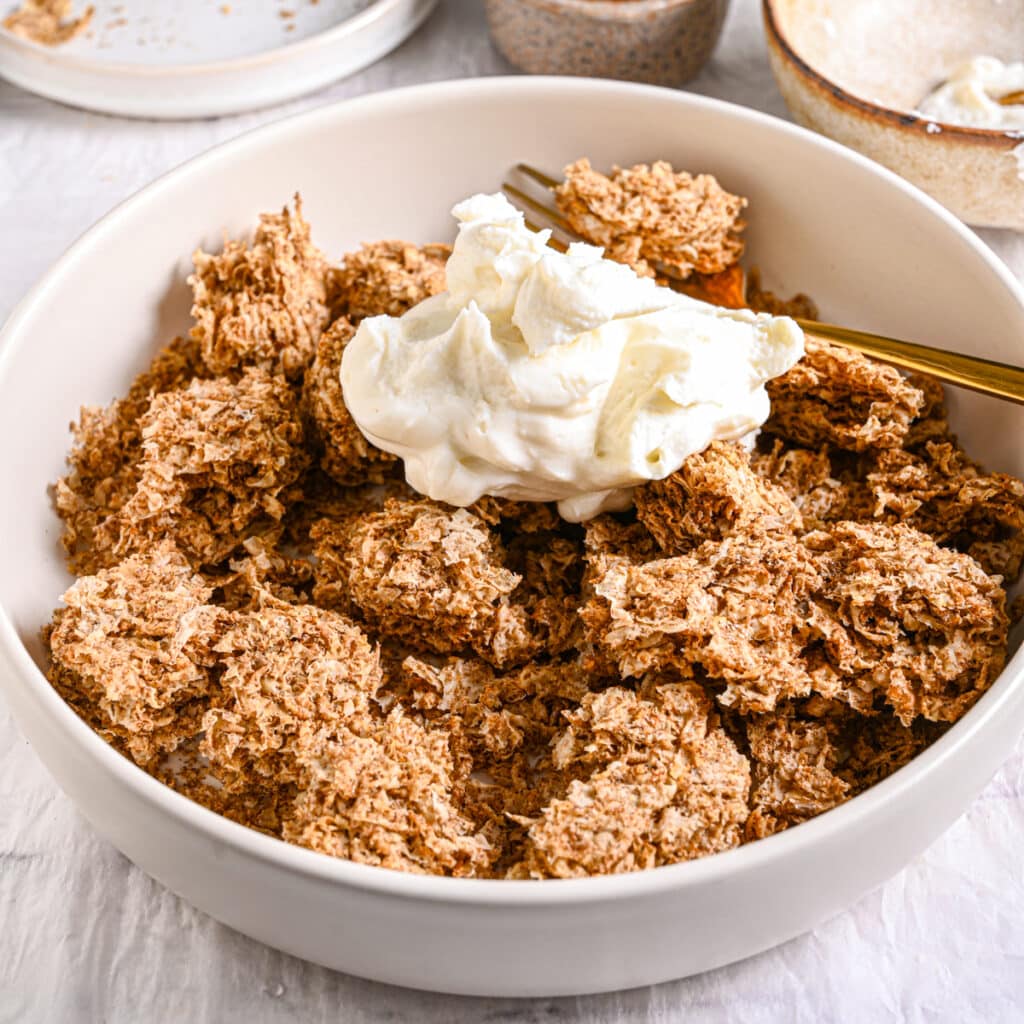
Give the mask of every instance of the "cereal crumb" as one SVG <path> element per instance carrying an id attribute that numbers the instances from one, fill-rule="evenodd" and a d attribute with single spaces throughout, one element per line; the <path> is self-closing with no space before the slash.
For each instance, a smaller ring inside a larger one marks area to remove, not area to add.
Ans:
<path id="1" fill-rule="evenodd" d="M 432 244 L 420 247 L 402 241 L 383 241 L 363 246 L 359 251 L 344 256 L 341 266 L 332 272 L 330 283 L 332 308 L 336 316 L 345 316 L 355 324 L 365 317 L 380 315 L 399 316 L 425 299 L 446 289 L 445 267 L 451 252 L 450 245 Z"/>
<path id="2" fill-rule="evenodd" d="M 340 484 L 381 483 L 388 476 L 393 474 L 399 462 L 397 457 L 374 446 L 362 434 L 345 406 L 340 379 L 340 367 L 344 349 L 355 333 L 355 329 L 349 320 L 341 316 L 320 337 L 312 364 L 305 374 L 302 401 L 303 409 L 313 442 L 320 450 L 320 464 L 324 471 Z"/>
<path id="3" fill-rule="evenodd" d="M 630 265 L 640 274 L 652 276 L 662 265 L 685 279 L 692 273 L 716 274 L 737 263 L 745 248 L 740 235 L 745 225 L 741 216 L 747 200 L 724 191 L 712 175 L 677 172 L 665 161 L 614 169 L 610 178 L 593 169 L 584 158 L 565 168 L 565 180 L 555 191 L 557 205 L 575 232 L 594 244 L 603 246 L 608 257 Z"/>
<path id="4" fill-rule="evenodd" d="M 786 373 L 768 382 L 767 388 L 773 410 L 763 429 L 793 442 L 813 448 L 825 443 L 857 452 L 873 448 L 894 448 L 902 444 L 913 421 L 925 407 L 924 393 L 893 367 L 876 362 L 858 353 L 825 343 L 807 340 L 805 357 Z"/>
<path id="5" fill-rule="evenodd" d="M 328 321 L 326 278 L 329 266 L 322 252 L 311 241 L 309 224 L 302 217 L 301 199 L 296 196 L 293 210 L 286 207 L 278 214 L 262 214 L 251 248 L 237 241 L 228 241 L 218 256 L 198 250 L 192 255 L 195 271 L 189 279 L 194 295 L 192 336 L 199 346 L 202 359 L 211 373 L 220 376 L 250 365 L 296 380 L 313 358 L 317 342 Z"/>
<path id="6" fill-rule="evenodd" d="M 94 16 L 94 7 L 89 4 L 78 17 L 71 18 L 72 0 L 22 0 L 21 6 L 4 19 L 3 27 L 14 34 L 33 42 L 52 47 L 65 44 L 87 30 Z"/>

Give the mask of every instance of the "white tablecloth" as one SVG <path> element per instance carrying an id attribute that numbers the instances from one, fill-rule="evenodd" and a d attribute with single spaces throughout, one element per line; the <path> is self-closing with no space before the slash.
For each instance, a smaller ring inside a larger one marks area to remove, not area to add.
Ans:
<path id="1" fill-rule="evenodd" d="M 54 784 L 14 725 L 0 698 L 0 1021 L 100 1022 L 336 1020 L 350 1022 L 507 1022 L 832 1021 L 1020 1021 L 1024 1015 L 1024 747 L 1011 759 L 958 823 L 924 855 L 888 883 L 818 930 L 748 961 L 690 980 L 601 997 L 520 1002 L 425 995 L 358 980 L 298 961 L 232 932 L 164 890 L 93 833 Z M 0 82 L 0 319 L 75 237 L 121 199 L 195 153 L 253 126 L 332 99 L 433 79 L 506 73 L 510 70 L 490 47 L 479 0 L 442 0 L 441 8 L 417 36 L 384 61 L 348 81 L 287 107 L 234 118 L 188 123 L 149 123 L 114 119 L 57 106 Z M 691 89 L 786 116 L 768 70 L 756 0 L 735 0 L 726 33 L 714 60 Z M 985 231 L 984 237 L 1024 279 L 1024 236 Z"/>

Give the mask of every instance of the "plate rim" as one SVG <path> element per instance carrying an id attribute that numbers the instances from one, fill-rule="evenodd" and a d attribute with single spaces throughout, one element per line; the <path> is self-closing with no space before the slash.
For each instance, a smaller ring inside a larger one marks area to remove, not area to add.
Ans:
<path id="1" fill-rule="evenodd" d="M 50 47 L 15 34 L 0 23 L 0 43 L 18 48 L 31 59 L 39 58 L 77 72 L 108 77 L 135 77 L 148 79 L 179 78 L 184 75 L 198 77 L 252 69 L 297 57 L 307 56 L 314 51 L 343 41 L 346 36 L 353 35 L 398 12 L 402 7 L 414 5 L 417 0 L 372 0 L 366 7 L 336 24 L 312 35 L 255 53 L 216 61 L 158 65 L 121 61 L 107 61 L 93 56 L 63 51 L 60 46 Z M 439 0 L 427 0 L 431 10 Z"/>

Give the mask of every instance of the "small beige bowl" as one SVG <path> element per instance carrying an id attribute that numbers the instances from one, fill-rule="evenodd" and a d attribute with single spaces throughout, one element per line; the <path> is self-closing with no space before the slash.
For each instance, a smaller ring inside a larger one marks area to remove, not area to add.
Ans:
<path id="1" fill-rule="evenodd" d="M 1005 60 L 1019 60 L 1024 52 L 1024 22 L 1019 1 L 961 0 L 940 13 L 932 0 L 762 0 L 771 66 L 782 95 L 795 118 L 801 123 L 863 153 L 915 183 L 971 225 L 1024 229 L 1024 134 L 938 124 L 913 113 L 915 106 L 964 59 L 987 54 Z"/>
<path id="2" fill-rule="evenodd" d="M 499 51 L 515 66 L 530 73 L 602 77 L 673 86 L 692 78 L 707 61 L 718 41 L 730 0 L 484 0 L 492 38 Z"/>

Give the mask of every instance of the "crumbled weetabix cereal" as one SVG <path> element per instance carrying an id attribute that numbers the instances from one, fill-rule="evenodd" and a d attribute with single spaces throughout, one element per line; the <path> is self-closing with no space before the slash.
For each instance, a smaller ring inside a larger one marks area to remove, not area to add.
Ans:
<path id="1" fill-rule="evenodd" d="M 801 657 L 807 634 L 808 600 L 821 584 L 810 554 L 791 535 L 753 534 L 706 542 L 687 554 L 634 566 L 619 558 L 603 574 L 590 580 L 588 598 L 581 611 L 587 640 L 626 677 L 638 677 L 653 669 L 673 669 L 684 678 L 700 676 L 722 689 L 719 702 L 744 714 L 771 710 L 780 699 L 808 694 L 812 682 Z"/>
<path id="2" fill-rule="evenodd" d="M 98 536 L 99 525 L 119 511 L 134 493 L 138 482 L 138 463 L 142 453 L 141 421 L 155 395 L 180 388 L 197 375 L 199 368 L 198 351 L 194 341 L 178 338 L 158 353 L 150 367 L 135 379 L 126 396 L 105 407 L 86 407 L 81 410 L 79 423 L 72 425 L 74 444 L 68 456 L 69 472 L 55 485 L 55 506 L 64 523 L 63 545 L 69 556 L 69 568 L 80 574 L 90 574 L 115 564 L 120 558 L 112 549 L 109 536 Z"/>
<path id="3" fill-rule="evenodd" d="M 810 345 L 807 358 L 770 386 L 774 414 L 750 453 L 736 443 L 714 443 L 667 478 L 636 489 L 634 510 L 569 525 L 552 505 L 485 496 L 465 510 L 422 499 L 399 477 L 396 460 L 367 444 L 346 411 L 339 379 L 341 355 L 361 316 L 401 312 L 444 287 L 445 247 L 379 242 L 329 268 L 297 210 L 264 217 L 251 249 L 229 242 L 221 256 L 196 256 L 196 330 L 165 348 L 118 402 L 81 411 L 67 473 L 54 490 L 70 566 L 81 574 L 47 629 L 52 685 L 105 740 L 180 793 L 244 825 L 327 854 L 404 871 L 495 878 L 571 877 L 648 868 L 713 853 L 805 822 L 896 772 L 965 712 L 1000 673 L 1008 649 L 1005 580 L 1017 577 L 1024 554 L 1024 483 L 975 465 L 950 433 L 941 387 L 832 347 Z M 688 288 L 737 304 L 742 289 L 740 201 L 705 176 L 676 175 L 663 163 L 601 177 L 582 162 L 571 168 L 562 199 L 618 256 L 650 274 L 653 262 L 690 273 Z M 814 317 L 806 295 L 786 302 L 763 290 L 752 272 L 746 294 L 752 308 Z"/>
<path id="4" fill-rule="evenodd" d="M 869 715 L 883 699 L 905 725 L 920 716 L 933 721 L 956 721 L 999 675 L 1005 661 L 1008 623 L 1004 590 L 971 557 L 939 547 L 930 537 L 910 527 L 844 522 L 805 536 L 823 582 L 813 599 L 812 628 L 821 640 L 815 647 L 818 662 L 811 667 L 815 692 L 840 700 Z"/>
<path id="5" fill-rule="evenodd" d="M 372 445 L 359 430 L 345 405 L 340 378 L 340 369 L 343 351 L 355 332 L 354 326 L 346 318 L 338 318 L 320 337 L 313 362 L 305 375 L 302 397 L 302 405 L 313 443 L 320 449 L 320 464 L 324 471 L 340 484 L 348 486 L 366 483 L 380 483 L 394 471 L 399 461 L 397 457 Z"/>
<path id="6" fill-rule="evenodd" d="M 315 756 L 304 759 L 298 795 L 282 832 L 285 839 L 334 856 L 409 872 L 467 876 L 486 873 L 496 853 L 472 820 L 457 808 L 452 798 L 456 774 L 446 731 L 423 726 L 398 707 L 368 734 L 346 729 L 325 743 Z"/>
<path id="7" fill-rule="evenodd" d="M 898 449 L 875 452 L 865 477 L 872 504 L 868 512 L 871 518 L 889 523 L 906 523 L 930 535 L 941 544 L 951 546 L 972 556 L 989 572 L 1012 582 L 1019 576 L 1024 555 L 1024 482 L 1003 473 L 986 473 L 950 438 L 927 441 L 915 451 Z"/>
<path id="8" fill-rule="evenodd" d="M 246 788 L 254 777 L 269 785 L 297 783 L 300 763 L 309 752 L 316 757 L 326 741 L 341 734 L 352 720 L 368 716 L 369 702 L 383 681 L 378 656 L 360 629 L 338 613 L 310 605 L 292 605 L 266 594 L 256 607 L 247 612 L 210 611 L 203 624 L 208 646 L 220 667 L 219 687 L 202 722 L 204 735 L 200 749 L 209 760 L 215 776 L 230 790 Z"/>
<path id="9" fill-rule="evenodd" d="M 211 686 L 209 664 L 195 640 L 197 618 L 213 589 L 200 577 L 194 574 L 187 560 L 170 543 L 162 543 L 94 575 L 81 577 L 63 596 L 66 607 L 56 611 L 49 639 L 53 680 L 57 689 L 100 733 L 126 750 L 139 763 L 147 766 L 198 733 L 203 698 L 208 697 Z"/>
<path id="10" fill-rule="evenodd" d="M 321 600 L 339 585 L 358 616 L 375 635 L 386 635 L 409 645 L 411 649 L 453 654 L 470 649 L 500 665 L 525 660 L 536 652 L 525 609 L 512 603 L 511 598 L 522 578 L 507 567 L 502 543 L 483 521 L 465 509 L 454 509 L 429 501 L 408 502 L 388 501 L 382 511 L 362 517 L 341 537 L 322 537 L 317 547 L 317 600 Z M 341 540 L 338 553 L 327 550 L 329 544 Z"/>
<path id="11" fill-rule="evenodd" d="M 635 495 L 637 517 L 655 538 L 666 555 L 684 554 L 707 540 L 722 540 L 728 536 L 751 532 L 792 531 L 801 527 L 799 511 L 783 490 L 757 475 L 751 467 L 749 457 L 740 444 L 714 441 L 708 448 L 687 458 L 680 469 L 666 478 L 638 488 Z"/>
<path id="12" fill-rule="evenodd" d="M 578 763 L 592 771 L 587 777 L 571 781 L 564 798 L 553 800 L 529 826 L 523 860 L 512 868 L 512 877 L 569 877 L 636 870 L 690 859 L 739 845 L 748 811 L 749 765 L 718 723 L 711 700 L 698 684 L 647 680 L 638 694 L 616 686 L 584 697 L 577 711 L 566 714 L 569 724 L 554 746 L 554 758 L 557 768 Z"/>
<path id="13" fill-rule="evenodd" d="M 760 838 L 801 823 L 843 802 L 848 796 L 849 786 L 837 772 L 840 756 L 827 722 L 802 712 L 794 702 L 787 702 L 771 714 L 752 716 L 746 720 L 746 733 L 750 754 L 753 784 L 751 794 L 751 812 L 745 828 L 747 840 Z"/>
<path id="14" fill-rule="evenodd" d="M 311 241 L 309 224 L 302 217 L 301 200 L 296 196 L 293 210 L 286 207 L 278 214 L 262 214 L 251 248 L 237 241 L 228 241 L 218 256 L 197 250 L 193 257 L 195 271 L 189 279 L 194 295 L 192 335 L 211 374 L 226 375 L 249 365 L 296 380 L 313 358 L 318 338 L 329 321 L 326 281 L 329 266 L 324 255 Z"/>
<path id="15" fill-rule="evenodd" d="M 159 539 L 170 538 L 197 564 L 217 563 L 227 557 L 243 540 L 263 527 L 279 523 L 285 513 L 285 500 L 308 463 L 296 398 L 284 380 L 250 368 L 235 382 L 228 379 L 193 380 L 187 387 L 155 395 L 139 421 L 141 448 L 134 491 L 116 513 L 99 525 L 97 533 L 118 555 L 139 550 Z"/>
<path id="16" fill-rule="evenodd" d="M 332 272 L 330 277 L 331 307 L 335 316 L 344 316 L 354 323 L 364 318 L 379 315 L 399 316 L 425 299 L 445 290 L 445 268 L 452 247 L 442 244 L 430 244 L 420 247 L 401 241 L 383 241 L 367 245 L 343 258 L 341 266 Z"/>
<path id="17" fill-rule="evenodd" d="M 768 382 L 767 388 L 772 404 L 772 414 L 763 429 L 793 442 L 814 448 L 826 443 L 857 452 L 875 448 L 893 448 L 902 444 L 913 421 L 921 412 L 925 403 L 925 394 L 895 368 L 871 360 L 861 354 L 822 342 L 806 341 L 806 355 L 786 373 Z"/>
<path id="18" fill-rule="evenodd" d="M 747 200 L 724 191 L 712 175 L 674 172 L 670 164 L 660 161 L 627 169 L 615 168 L 610 177 L 594 170 L 585 158 L 565 168 L 565 180 L 555 192 L 557 204 L 575 232 L 590 242 L 604 247 L 607 257 L 631 265 L 640 274 L 652 276 L 661 265 L 686 278 L 693 272 L 716 274 L 738 262 L 745 246 L 739 234 L 745 226 L 741 216 Z"/>

